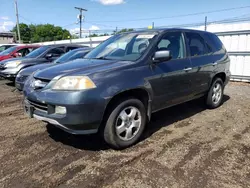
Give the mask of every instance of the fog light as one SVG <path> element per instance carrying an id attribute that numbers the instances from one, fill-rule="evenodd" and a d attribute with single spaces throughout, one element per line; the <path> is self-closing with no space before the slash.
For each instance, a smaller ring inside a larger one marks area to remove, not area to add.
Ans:
<path id="1" fill-rule="evenodd" d="M 56 106 L 55 109 L 55 113 L 58 114 L 66 114 L 66 112 L 67 112 L 65 107 L 61 106 Z"/>

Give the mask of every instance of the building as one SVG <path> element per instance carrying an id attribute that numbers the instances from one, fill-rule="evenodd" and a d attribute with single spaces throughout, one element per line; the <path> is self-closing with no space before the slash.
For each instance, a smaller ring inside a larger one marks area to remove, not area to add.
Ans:
<path id="1" fill-rule="evenodd" d="M 15 37 L 14 33 L 10 32 L 0 32 L 0 44 L 5 44 L 14 43 L 14 37 L 15 39 L 14 35 Z"/>

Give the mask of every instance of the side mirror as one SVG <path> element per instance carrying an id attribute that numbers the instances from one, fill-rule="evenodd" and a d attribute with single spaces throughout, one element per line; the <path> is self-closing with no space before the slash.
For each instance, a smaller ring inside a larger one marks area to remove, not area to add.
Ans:
<path id="1" fill-rule="evenodd" d="M 152 62 L 159 63 L 165 61 L 167 61 L 171 59 L 172 58 L 171 53 L 170 51 L 166 50 L 162 51 L 159 51 L 155 52 L 154 56 L 152 60 L 154 61 Z"/>
<path id="2" fill-rule="evenodd" d="M 53 54 L 46 54 L 45 58 L 47 59 L 51 59 L 53 56 Z"/>

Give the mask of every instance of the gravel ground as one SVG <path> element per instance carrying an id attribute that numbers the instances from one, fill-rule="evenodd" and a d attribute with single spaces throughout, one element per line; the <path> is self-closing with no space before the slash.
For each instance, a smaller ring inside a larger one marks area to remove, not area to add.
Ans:
<path id="1" fill-rule="evenodd" d="M 96 136 L 74 136 L 66 133 L 52 126 L 34 119 L 28 119 L 24 114 L 21 108 L 22 95 L 12 90 L 15 88 L 8 82 L 0 80 L 0 187 L 10 188 L 15 187 L 58 187 L 62 188 L 71 187 L 129 187 L 134 188 L 167 187 L 180 188 L 185 187 L 202 188 L 207 187 L 211 188 L 226 187 L 250 187 L 250 84 L 229 83 L 225 91 L 224 104 L 216 110 L 207 110 L 200 99 L 164 110 L 153 115 L 152 121 L 148 126 L 142 141 L 129 149 L 118 151 L 110 149 Z"/>

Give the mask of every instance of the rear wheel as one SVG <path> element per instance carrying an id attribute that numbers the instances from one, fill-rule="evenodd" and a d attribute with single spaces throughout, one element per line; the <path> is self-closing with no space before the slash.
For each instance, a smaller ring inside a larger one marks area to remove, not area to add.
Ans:
<path id="1" fill-rule="evenodd" d="M 224 92 L 224 85 L 222 80 L 220 79 L 222 78 L 216 78 L 213 82 L 209 91 L 207 97 L 206 103 L 209 108 L 213 109 L 218 107 L 222 104 Z"/>
<path id="2" fill-rule="evenodd" d="M 146 112 L 145 108 L 143 104 L 140 100 L 132 98 L 127 99 L 123 100 L 115 105 L 112 111 L 109 116 L 104 129 L 104 140 L 112 147 L 116 149 L 122 149 L 130 146 L 136 143 L 139 139 L 142 134 L 145 127 L 146 121 Z"/>

